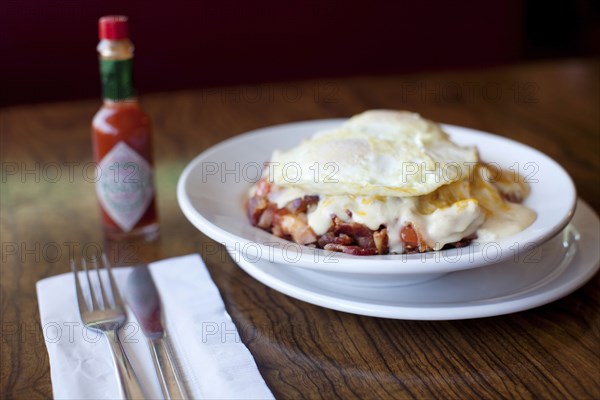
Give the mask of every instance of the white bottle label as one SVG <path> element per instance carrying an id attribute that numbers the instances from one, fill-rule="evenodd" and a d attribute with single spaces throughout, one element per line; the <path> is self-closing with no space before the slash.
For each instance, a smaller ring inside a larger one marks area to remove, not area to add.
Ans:
<path id="1" fill-rule="evenodd" d="M 146 160 L 124 142 L 120 141 L 103 158 L 99 164 L 100 178 L 96 183 L 96 189 L 99 200 L 105 211 L 118 226 L 125 232 L 129 232 L 137 223 L 146 211 L 154 195 L 152 169 Z"/>

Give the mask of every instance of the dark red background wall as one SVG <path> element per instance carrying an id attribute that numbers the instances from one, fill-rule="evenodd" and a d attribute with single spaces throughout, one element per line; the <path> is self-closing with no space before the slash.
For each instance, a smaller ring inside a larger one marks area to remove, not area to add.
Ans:
<path id="1" fill-rule="evenodd" d="M 140 93 L 230 84 L 363 74 L 488 66 L 516 62 L 525 58 L 532 45 L 527 41 L 532 2 L 513 0 L 450 2 L 429 0 L 419 1 L 363 1 L 311 0 L 295 2 L 277 0 L 255 1 L 170 1 L 166 2 L 97 0 L 81 1 L 22 1 L 4 0 L 0 6 L 0 39 L 2 59 L 0 105 L 94 97 L 100 93 L 95 47 L 97 43 L 97 18 L 109 14 L 122 14 L 130 16 L 130 32 L 136 47 L 135 77 Z"/>

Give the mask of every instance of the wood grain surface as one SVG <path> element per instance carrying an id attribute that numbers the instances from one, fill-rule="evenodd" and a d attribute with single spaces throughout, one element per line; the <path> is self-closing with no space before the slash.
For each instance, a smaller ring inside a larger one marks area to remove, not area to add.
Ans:
<path id="1" fill-rule="evenodd" d="M 104 248 L 123 265 L 198 252 L 202 254 L 231 314 L 269 387 L 277 398 L 434 398 L 600 399 L 600 279 L 598 275 L 577 292 L 543 307 L 509 315 L 473 320 L 438 322 L 403 321 L 365 317 L 325 309 L 287 297 L 253 280 L 220 251 L 214 252 L 213 242 L 189 224 L 177 206 L 175 190 L 178 177 L 187 162 L 211 145 L 254 128 L 293 121 L 347 116 L 372 108 L 408 109 L 434 120 L 493 132 L 538 148 L 559 162 L 573 177 L 580 196 L 598 212 L 600 208 L 600 62 L 596 60 L 568 60 L 485 70 L 402 76 L 363 77 L 222 88 L 142 96 L 142 105 L 151 116 L 155 127 L 157 188 L 162 237 L 155 243 L 104 244 L 100 227 L 100 217 L 88 163 L 92 161 L 90 122 L 99 105 L 98 100 L 8 108 L 0 111 L 2 175 L 1 190 L 1 398 L 46 398 L 52 396 L 48 358 L 38 311 L 35 283 L 39 279 L 68 271 L 68 256 Z"/>

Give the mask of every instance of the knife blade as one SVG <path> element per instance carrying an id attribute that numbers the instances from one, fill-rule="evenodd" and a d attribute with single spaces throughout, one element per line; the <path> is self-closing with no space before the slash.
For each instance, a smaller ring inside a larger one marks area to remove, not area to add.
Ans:
<path id="1" fill-rule="evenodd" d="M 135 267 L 129 276 L 127 281 L 126 300 L 136 317 L 144 334 L 147 338 L 163 394 L 166 399 L 190 399 L 186 388 L 163 323 L 160 297 L 147 265 Z"/>

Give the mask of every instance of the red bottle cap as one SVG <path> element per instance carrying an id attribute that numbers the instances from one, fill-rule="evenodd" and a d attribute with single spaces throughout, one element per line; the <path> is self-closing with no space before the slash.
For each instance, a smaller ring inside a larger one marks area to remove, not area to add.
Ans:
<path id="1" fill-rule="evenodd" d="M 105 39 L 114 40 L 125 39 L 129 37 L 127 23 L 129 19 L 125 16 L 116 15 L 118 16 L 104 16 L 99 19 L 99 39 Z"/>

